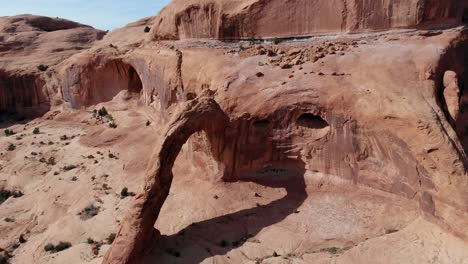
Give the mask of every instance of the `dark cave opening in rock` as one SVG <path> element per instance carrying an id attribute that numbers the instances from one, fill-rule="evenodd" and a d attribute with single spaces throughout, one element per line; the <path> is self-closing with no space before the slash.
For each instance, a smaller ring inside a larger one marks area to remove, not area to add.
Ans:
<path id="1" fill-rule="evenodd" d="M 140 93 L 143 87 L 141 80 L 138 74 L 135 69 L 131 66 L 128 71 L 129 80 L 128 91 L 131 93 Z"/>
<path id="2" fill-rule="evenodd" d="M 468 24 L 468 9 L 465 9 L 463 13 L 462 22 Z"/>
<path id="3" fill-rule="evenodd" d="M 303 113 L 297 120 L 297 125 L 308 128 L 315 129 L 322 129 L 328 127 L 329 125 L 322 117 L 309 113 Z"/>

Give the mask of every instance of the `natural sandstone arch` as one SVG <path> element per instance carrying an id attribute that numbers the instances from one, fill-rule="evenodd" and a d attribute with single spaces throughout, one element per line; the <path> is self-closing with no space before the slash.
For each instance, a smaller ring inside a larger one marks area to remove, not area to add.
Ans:
<path id="1" fill-rule="evenodd" d="M 172 172 L 172 167 L 178 154 L 185 143 L 192 134 L 198 131 L 204 130 L 209 135 L 215 132 L 222 132 L 228 123 L 228 118 L 213 99 L 197 99 L 188 102 L 180 113 L 170 122 L 165 134 L 165 139 L 160 148 L 155 151 L 150 162 L 150 166 L 146 173 L 144 192 L 138 195 L 134 204 L 130 209 L 112 246 L 107 253 L 104 259 L 103 263 L 138 263 L 144 253 L 144 251 L 155 237 L 155 233 L 154 224 L 158 216 L 162 206 L 169 192 L 173 177 Z"/>

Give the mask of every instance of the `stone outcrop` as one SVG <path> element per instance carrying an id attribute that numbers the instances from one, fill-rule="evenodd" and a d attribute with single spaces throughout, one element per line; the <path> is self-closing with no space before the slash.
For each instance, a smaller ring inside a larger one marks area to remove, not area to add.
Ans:
<path id="1" fill-rule="evenodd" d="M 7 22 L 19 24 L 5 31 L 19 30 L 13 35 L 7 32 L 1 37 L 23 43 L 24 50 L 4 42 L 0 60 L 0 109 L 17 110 L 26 107 L 60 105 L 66 108 L 79 109 L 111 101 L 125 109 L 128 105 L 113 98 L 123 91 L 137 98 L 137 104 L 156 117 L 155 150 L 146 173 L 144 187 L 135 198 L 105 259 L 104 263 L 138 263 L 159 235 L 154 226 L 171 186 L 173 165 L 183 145 L 188 144 L 189 153 L 197 152 L 197 159 L 183 158 L 182 162 L 209 174 L 206 178 L 214 182 L 229 182 L 269 180 L 301 180 L 297 207 L 311 192 L 339 193 L 337 186 L 398 199 L 414 206 L 417 215 L 436 224 L 447 232 L 467 241 L 468 211 L 467 171 L 468 127 L 468 92 L 468 30 L 458 25 L 464 21 L 466 1 L 386 1 L 337 1 L 189 0 L 175 0 L 156 17 L 143 19 L 102 36 L 102 32 L 74 23 L 54 24 L 49 19 L 23 18 Z M 233 39 L 302 37 L 317 33 L 329 33 L 333 36 L 287 43 L 241 43 L 199 40 L 211 38 L 225 40 Z M 52 51 L 36 41 L 48 43 L 61 38 L 68 48 Z M 37 69 L 38 63 L 51 66 L 44 73 Z M 340 33 L 367 31 L 367 33 L 346 35 Z M 281 211 L 283 219 L 294 210 Z M 145 32 L 145 26 L 152 26 L 152 33 Z M 169 41 L 193 38 L 197 41 Z M 160 136 L 159 127 L 167 127 Z M 411 32 L 400 28 L 415 28 Z M 267 224 L 275 224 L 270 218 Z"/>
<path id="2" fill-rule="evenodd" d="M 91 47 L 94 42 L 101 39 L 105 33 L 85 25 L 63 19 L 28 15 L 21 15 L 12 17 L 0 17 L 0 111 L 15 113 L 25 116 L 37 116 L 46 112 L 54 102 L 59 103 L 61 99 L 56 96 L 58 90 L 48 90 L 45 86 L 48 73 L 37 69 L 42 64 L 44 71 L 68 58 L 73 55 Z"/>
<path id="3" fill-rule="evenodd" d="M 202 98 L 203 99 L 196 99 L 187 103 L 168 125 L 162 145 L 156 149 L 151 159 L 151 165 L 146 172 L 144 193 L 138 195 L 135 202 L 129 211 L 114 242 L 112 247 L 107 253 L 103 263 L 117 263 L 122 264 L 139 263 L 144 255 L 145 250 L 157 237 L 153 226 L 166 199 L 169 193 L 173 177 L 172 172 L 172 167 L 181 148 L 192 134 L 198 131 L 203 130 L 210 135 L 214 133 L 222 133 L 228 122 L 228 118 L 223 112 L 214 100 Z"/>
<path id="4" fill-rule="evenodd" d="M 155 39 L 186 39 L 207 38 L 228 40 L 233 39 L 268 38 L 278 37 L 282 38 L 306 36 L 319 33 L 357 32 L 398 28 L 437 27 L 462 23 L 464 12 L 468 7 L 466 1 L 411 0 L 407 1 L 393 0 L 378 1 L 358 0 L 295 0 L 291 1 L 275 0 L 268 1 L 260 0 L 237 0 L 233 1 L 219 0 L 176 0 L 162 10 L 159 16 L 155 19 L 153 33 Z"/>

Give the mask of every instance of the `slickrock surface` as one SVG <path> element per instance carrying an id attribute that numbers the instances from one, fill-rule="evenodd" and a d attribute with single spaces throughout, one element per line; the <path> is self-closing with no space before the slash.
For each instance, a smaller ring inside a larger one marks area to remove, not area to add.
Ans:
<path id="1" fill-rule="evenodd" d="M 10 263 L 395 263 L 468 263 L 468 176 L 466 172 L 468 143 L 467 89 L 468 79 L 468 29 L 462 25 L 466 1 L 351 1 L 337 2 L 313 1 L 318 21 L 337 19 L 339 27 L 295 25 L 299 21 L 314 24 L 288 12 L 309 10 L 302 1 L 175 1 L 157 16 L 143 19 L 107 34 L 72 22 L 27 16 L 3 18 L 2 28 L 14 28 L 19 33 L 2 33 L 11 38 L 35 33 L 47 39 L 63 38 L 64 51 L 55 51 L 37 39 L 18 40 L 24 48 L 0 53 L 0 67 L 7 75 L 0 75 L 0 91 L 16 91 L 8 102 L 0 96 L 0 105 L 5 111 L 0 114 L 0 188 L 6 200 L 0 203 L 0 256 L 11 255 Z M 245 27 L 226 32 L 234 33 L 229 38 L 251 38 L 245 32 L 256 31 L 255 37 L 277 37 L 274 41 L 253 40 L 224 42 L 205 38 L 223 38 L 222 27 L 206 27 L 207 23 L 232 21 L 240 18 Z M 61 251 L 44 251 L 47 244 L 57 245 L 61 241 L 71 243 L 71 247 Z M 296 40 L 280 38 L 308 35 L 326 30 L 333 33 Z M 43 115 L 28 115 L 22 108 L 40 106 Z M 340 2 L 349 6 L 344 27 Z M 38 62 L 50 66 L 44 71 L 37 70 Z M 350 34 L 341 31 L 384 31 Z M 73 42 L 79 31 L 88 32 Z M 331 15 L 323 10 L 336 11 L 340 16 Z M 285 9 L 282 4 L 293 5 L 294 9 Z M 23 98 L 31 98 L 20 107 Z"/>
<path id="2" fill-rule="evenodd" d="M 182 39 L 203 38 L 230 39 L 268 37 L 291 37 L 306 36 L 319 33 L 346 32 L 357 32 L 398 28 L 453 25 L 461 22 L 468 6 L 468 1 L 452 0 L 439 1 L 435 0 L 384 0 L 380 1 L 360 0 L 239 0 L 174 0 L 163 10 L 155 21 L 153 33 L 155 39 Z"/>

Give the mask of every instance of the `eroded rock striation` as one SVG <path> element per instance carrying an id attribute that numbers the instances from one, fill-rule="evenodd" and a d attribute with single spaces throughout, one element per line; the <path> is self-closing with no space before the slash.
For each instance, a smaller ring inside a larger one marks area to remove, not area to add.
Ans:
<path id="1" fill-rule="evenodd" d="M 169 232 L 191 231 L 185 244 L 197 243 L 185 251 L 187 263 L 199 263 L 207 259 L 238 262 L 271 258 L 271 248 L 258 252 L 245 241 L 256 236 L 269 243 L 290 231 L 295 235 L 284 243 L 298 252 L 282 254 L 300 262 L 324 258 L 324 262 L 366 262 L 374 252 L 365 241 L 370 237 L 391 237 L 396 231 L 388 228 L 387 217 L 404 225 L 411 221 L 435 226 L 462 245 L 467 245 L 468 210 L 467 137 L 468 31 L 465 24 L 467 1 L 347 1 L 175 0 L 156 17 L 146 18 L 104 35 L 100 31 L 74 23 L 34 17 L 11 18 L 5 28 L 22 29 L 15 36 L 3 33 L 5 38 L 27 38 L 20 41 L 25 49 L 0 52 L 0 106 L 10 111 L 32 106 L 66 110 L 78 115 L 105 105 L 121 111 L 115 118 L 125 124 L 107 132 L 101 119 L 77 145 L 93 148 L 119 146 L 138 158 L 118 165 L 119 172 L 149 162 L 144 181 L 130 173 L 121 177 L 142 187 L 132 203 L 122 204 L 103 187 L 110 205 L 104 211 L 128 208 L 115 240 L 107 252 L 98 252 L 105 263 L 166 263 L 168 255 L 178 255 L 174 248 L 183 239 Z M 242 200 L 209 204 L 213 200 L 222 200 L 221 194 L 202 193 L 197 213 L 165 207 L 180 203 L 178 197 L 197 182 L 207 184 L 206 193 L 223 187 L 226 194 L 246 182 L 255 188 L 255 195 L 232 196 Z M 206 238 L 200 229 L 215 226 L 233 236 L 231 247 L 220 246 L 219 236 Z M 410 257 L 413 262 L 422 262 L 439 251 L 424 247 Z M 466 255 L 454 249 L 441 263 L 461 262 Z M 241 201 L 262 197 L 260 189 L 271 199 L 263 205 L 254 200 L 252 209 Z M 54 51 L 44 48 L 49 37 L 68 47 Z M 413 233 L 405 229 L 397 233 L 404 243 L 413 243 Z M 283 226 L 272 235 L 264 230 L 282 223 L 294 227 L 292 231 Z M 146 141 L 144 151 L 132 151 L 130 146 L 140 141 Z M 435 241 L 434 236 L 423 233 L 421 241 Z M 91 125 L 90 118 L 81 116 L 78 122 Z M 51 66 L 41 73 L 36 64 Z M 192 242 L 190 236 L 201 236 L 203 241 Z M 351 194 L 344 202 L 338 199 L 344 193 Z M 259 38 L 277 38 L 277 41 L 260 41 Z M 94 190 L 96 184 L 94 175 L 89 189 Z M 345 224 L 329 224 L 340 219 L 345 219 Z M 189 221 L 198 221 L 200 228 L 191 226 Z M 25 68 L 19 63 L 26 60 L 32 60 Z M 311 36 L 300 41 L 287 38 Z M 168 195 L 175 181 L 178 188 Z M 328 258 L 322 256 L 329 251 L 335 252 Z M 222 42 L 239 39 L 251 39 L 247 41 Z M 150 148 L 155 152 L 150 159 L 148 152 Z M 142 130 L 153 125 L 156 130 Z M 90 173 L 84 168 L 76 173 Z M 395 207 L 391 216 L 385 213 Z M 330 243 L 341 243 L 340 249 Z M 353 216 L 363 214 L 365 220 Z M 314 34 L 327 32 L 328 36 Z"/>
<path id="2" fill-rule="evenodd" d="M 163 10 L 155 21 L 153 33 L 155 39 L 182 39 L 205 38 L 232 40 L 239 39 L 307 36 L 318 33 L 357 32 L 398 28 L 412 28 L 426 26 L 436 27 L 463 23 L 468 6 L 467 2 L 454 0 L 446 1 L 420 0 L 401 1 L 397 0 L 376 1 L 356 0 L 296 0 L 290 1 L 274 0 L 270 1 L 260 0 L 237 0 L 233 1 L 217 0 L 195 0 L 187 1 L 179 0 L 173 2 Z"/>

